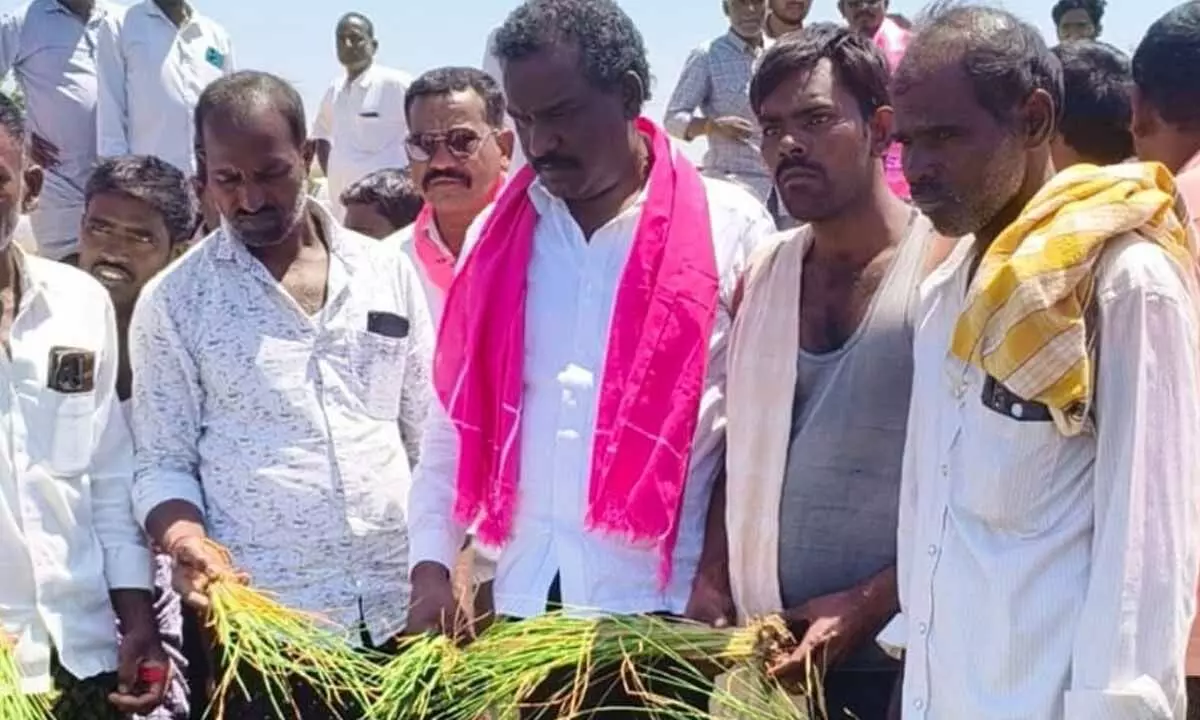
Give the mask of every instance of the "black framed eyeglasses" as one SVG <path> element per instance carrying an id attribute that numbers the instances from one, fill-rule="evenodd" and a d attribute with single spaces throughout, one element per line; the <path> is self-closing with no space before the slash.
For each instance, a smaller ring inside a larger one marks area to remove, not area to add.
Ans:
<path id="1" fill-rule="evenodd" d="M 479 150 L 484 140 L 496 133 L 493 129 L 483 136 L 470 128 L 454 128 L 443 133 L 424 133 L 409 135 L 404 143 L 410 160 L 417 162 L 427 162 L 435 155 L 439 146 L 444 145 L 451 155 L 460 160 L 466 160 L 474 156 Z"/>

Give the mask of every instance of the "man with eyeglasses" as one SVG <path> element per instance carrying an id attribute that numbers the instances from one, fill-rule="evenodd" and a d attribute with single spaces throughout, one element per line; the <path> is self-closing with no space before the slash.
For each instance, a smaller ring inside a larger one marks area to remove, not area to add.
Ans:
<path id="1" fill-rule="evenodd" d="M 342 194 L 351 184 L 377 170 L 407 167 L 403 144 L 406 131 L 403 102 L 411 77 L 406 73 L 374 63 L 379 44 L 375 37 L 373 24 L 366 16 L 351 12 L 341 18 L 336 29 L 336 46 L 339 63 L 345 68 L 345 76 L 335 80 L 323 98 L 312 132 L 319 164 L 328 179 L 329 204 L 339 222 L 344 219 L 345 209 L 340 200 Z"/>
<path id="2" fill-rule="evenodd" d="M 495 198 L 510 166 L 515 134 L 504 125 L 506 102 L 498 83 L 484 71 L 467 67 L 443 67 L 426 72 L 409 87 L 405 99 L 406 120 L 411 131 L 405 143 L 413 181 L 426 202 L 415 223 L 388 239 L 406 252 L 420 274 L 435 325 L 439 320 L 446 293 L 469 226 Z"/>

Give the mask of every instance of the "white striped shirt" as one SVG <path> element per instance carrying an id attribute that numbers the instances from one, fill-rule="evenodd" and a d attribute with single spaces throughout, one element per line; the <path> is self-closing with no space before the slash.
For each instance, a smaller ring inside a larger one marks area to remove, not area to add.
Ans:
<path id="1" fill-rule="evenodd" d="M 880 641 L 907 645 L 903 717 L 907 720 L 1183 720 L 1185 704 L 1183 657 L 1195 601 L 1200 474 L 1200 425 L 1196 310 L 1173 264 L 1159 246 L 1125 237 L 1108 250 L 1097 267 L 1096 432 L 1065 439 L 1049 421 L 1029 420 L 1028 406 L 1012 405 L 1007 415 L 983 403 L 984 373 L 949 355 L 950 337 L 964 305 L 971 255 L 969 238 L 925 283 L 915 331 L 914 378 L 903 473 L 899 534 L 899 577 L 902 614 Z"/>

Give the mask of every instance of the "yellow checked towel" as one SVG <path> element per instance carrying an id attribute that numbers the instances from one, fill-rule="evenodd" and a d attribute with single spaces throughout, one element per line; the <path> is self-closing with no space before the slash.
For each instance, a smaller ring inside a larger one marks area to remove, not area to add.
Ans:
<path id="1" fill-rule="evenodd" d="M 1174 181 L 1164 166 L 1156 163 L 1129 163 L 1105 167 L 1078 165 L 1060 172 L 1030 201 L 1016 221 L 1002 232 L 984 254 L 967 296 L 966 308 L 957 323 L 952 342 L 953 355 L 980 368 L 1021 398 L 1046 404 L 1064 436 L 1081 433 L 1091 405 L 1093 371 L 1085 325 L 1085 311 L 1093 291 L 1093 269 L 1108 240 L 1132 232 L 1160 245 L 1180 266 L 1186 279 L 1195 277 L 1196 245 L 1182 201 L 1177 200 Z"/>

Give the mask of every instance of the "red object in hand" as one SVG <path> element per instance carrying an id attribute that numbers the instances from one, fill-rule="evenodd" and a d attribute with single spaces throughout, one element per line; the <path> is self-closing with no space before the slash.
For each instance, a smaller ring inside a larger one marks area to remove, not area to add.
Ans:
<path id="1" fill-rule="evenodd" d="M 138 680 L 148 685 L 154 685 L 162 682 L 167 677 L 167 668 L 158 664 L 141 665 L 139 669 Z"/>

